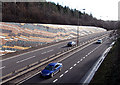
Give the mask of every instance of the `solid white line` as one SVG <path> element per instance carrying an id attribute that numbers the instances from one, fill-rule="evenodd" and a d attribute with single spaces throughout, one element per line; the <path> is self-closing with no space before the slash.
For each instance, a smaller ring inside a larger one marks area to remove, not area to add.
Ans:
<path id="1" fill-rule="evenodd" d="M 2 69 L 6 67 L 4 66 L 2 67 L 0 67 L 0 69 Z"/>
<path id="2" fill-rule="evenodd" d="M 52 82 L 54 83 L 59 79 L 56 79 Z"/>
<path id="3" fill-rule="evenodd" d="M 67 73 L 69 71 L 67 70 L 64 72 Z"/>
<path id="4" fill-rule="evenodd" d="M 62 74 L 59 76 L 62 77 L 64 75 Z"/>
<path id="5" fill-rule="evenodd" d="M 76 66 L 76 64 L 73 65 Z"/>
<path id="6" fill-rule="evenodd" d="M 16 63 L 20 63 L 24 61 L 28 60 L 35 57 L 36 56 L 34 56 L 27 58 L 16 62 Z"/>
<path id="7" fill-rule="evenodd" d="M 15 85 L 18 85 L 24 82 L 37 75 L 42 72 L 40 70 L 39 72 L 31 76 L 26 79 L 25 79 L 17 84 Z"/>
<path id="8" fill-rule="evenodd" d="M 71 70 L 73 67 L 70 67 Z"/>

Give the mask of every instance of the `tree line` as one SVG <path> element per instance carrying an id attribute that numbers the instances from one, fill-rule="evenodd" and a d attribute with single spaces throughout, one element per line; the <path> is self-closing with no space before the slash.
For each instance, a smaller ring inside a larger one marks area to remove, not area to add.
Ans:
<path id="1" fill-rule="evenodd" d="M 69 7 L 65 6 L 64 7 L 58 4 L 58 3 L 56 4 L 52 2 L 15 2 L 17 3 L 13 2 L 3 2 L 2 7 L 2 21 L 5 22 L 10 22 L 27 23 L 38 23 L 53 24 L 70 25 L 74 25 L 91 26 L 102 27 L 108 29 L 106 30 L 112 29 L 116 29 L 120 28 L 120 22 L 116 21 L 107 21 L 99 20 L 96 18 L 91 15 L 93 14 L 82 13 L 81 11 L 74 9 L 70 9 Z"/>

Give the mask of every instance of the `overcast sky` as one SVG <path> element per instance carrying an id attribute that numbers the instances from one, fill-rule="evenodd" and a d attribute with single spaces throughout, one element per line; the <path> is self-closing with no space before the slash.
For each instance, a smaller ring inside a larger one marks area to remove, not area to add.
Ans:
<path id="1" fill-rule="evenodd" d="M 118 3 L 120 0 L 45 0 L 48 1 L 53 1 L 51 2 L 59 3 L 59 4 L 64 6 L 68 6 L 73 9 L 77 9 L 83 12 L 84 12 L 84 10 L 83 10 L 81 9 L 85 9 L 86 14 L 87 13 L 90 14 L 90 13 L 95 17 L 98 19 L 107 20 L 118 20 Z"/>

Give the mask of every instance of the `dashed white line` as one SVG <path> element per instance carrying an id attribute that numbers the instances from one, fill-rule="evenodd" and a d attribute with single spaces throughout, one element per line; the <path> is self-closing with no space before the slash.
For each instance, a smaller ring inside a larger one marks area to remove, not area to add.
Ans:
<path id="1" fill-rule="evenodd" d="M 40 54 L 45 54 L 47 52 L 44 52 Z"/>
<path id="2" fill-rule="evenodd" d="M 48 52 L 54 51 L 52 50 L 54 49 L 47 51 Z"/>
<path id="3" fill-rule="evenodd" d="M 79 60 L 82 61 L 84 59 Z"/>
<path id="4" fill-rule="evenodd" d="M 56 79 L 52 82 L 54 83 L 59 79 Z"/>
<path id="5" fill-rule="evenodd" d="M 43 54 L 53 51 L 53 50 L 53 49 L 46 52 L 40 53 Z"/>
<path id="6" fill-rule="evenodd" d="M 85 57 L 82 58 L 85 59 Z"/>
<path id="7" fill-rule="evenodd" d="M 64 72 L 67 73 L 69 71 L 67 70 Z"/>
<path id="8" fill-rule="evenodd" d="M 73 65 L 76 66 L 76 64 Z"/>
<path id="9" fill-rule="evenodd" d="M 20 63 L 24 61 L 28 60 L 35 57 L 36 56 L 34 56 L 27 58 L 16 62 L 16 63 Z"/>
<path id="10" fill-rule="evenodd" d="M 73 67 L 70 67 L 71 70 Z"/>
<path id="11" fill-rule="evenodd" d="M 4 66 L 0 68 L 1 69 L 5 68 L 5 66 Z"/>
<path id="12" fill-rule="evenodd" d="M 62 77 L 64 75 L 62 74 L 59 76 Z"/>
<path id="13" fill-rule="evenodd" d="M 80 61 L 76 62 L 79 63 L 80 63 Z"/>
<path id="14" fill-rule="evenodd" d="M 90 55 L 92 53 L 90 52 L 87 54 Z"/>

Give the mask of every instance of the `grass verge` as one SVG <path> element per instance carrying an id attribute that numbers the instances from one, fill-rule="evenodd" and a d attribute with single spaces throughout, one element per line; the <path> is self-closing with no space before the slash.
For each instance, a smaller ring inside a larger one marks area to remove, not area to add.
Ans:
<path id="1" fill-rule="evenodd" d="M 120 85 L 120 37 L 116 42 L 112 49 L 111 50 L 106 57 L 104 61 L 101 65 L 98 70 L 95 74 L 89 85 Z"/>

